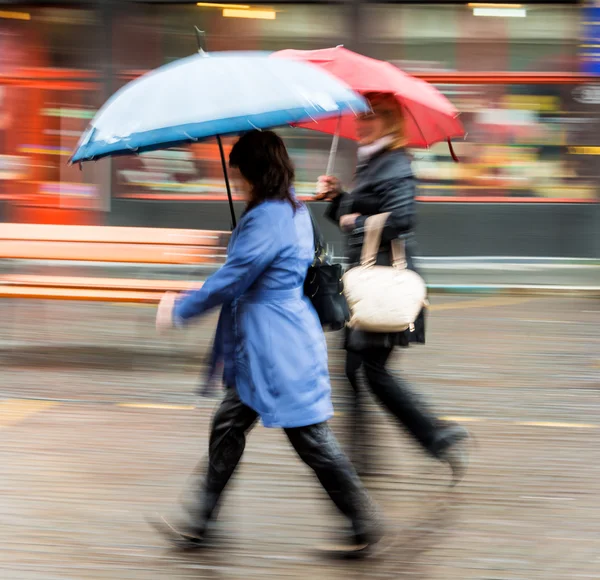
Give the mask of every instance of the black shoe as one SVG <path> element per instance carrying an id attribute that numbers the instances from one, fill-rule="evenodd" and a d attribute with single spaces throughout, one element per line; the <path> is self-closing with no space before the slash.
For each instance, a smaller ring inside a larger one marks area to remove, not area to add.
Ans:
<path id="1" fill-rule="evenodd" d="M 186 525 L 175 525 L 171 523 L 163 516 L 158 516 L 153 518 L 147 518 L 148 523 L 175 548 L 182 551 L 187 551 L 196 550 L 204 546 L 206 542 L 206 532 L 205 530 Z"/>
<path id="2" fill-rule="evenodd" d="M 325 545 L 320 549 L 329 557 L 340 559 L 360 559 L 372 556 L 380 552 L 384 544 L 385 537 L 382 528 L 378 527 L 368 533 L 350 533 L 342 534 L 335 540 Z"/>
<path id="3" fill-rule="evenodd" d="M 468 443 L 471 437 L 468 431 L 463 427 L 459 425 L 451 425 L 443 429 L 440 438 L 442 442 L 441 448 L 438 454 L 438 458 L 448 464 L 452 473 L 451 487 L 456 486 L 464 477 L 468 467 L 469 461 Z"/>

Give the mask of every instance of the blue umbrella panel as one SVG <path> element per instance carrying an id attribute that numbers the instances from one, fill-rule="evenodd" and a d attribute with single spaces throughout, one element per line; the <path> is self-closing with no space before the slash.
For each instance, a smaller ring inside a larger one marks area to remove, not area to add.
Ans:
<path id="1" fill-rule="evenodd" d="M 130 83 L 111 97 L 99 111 L 82 137 L 70 161 L 74 163 L 100 159 L 107 156 L 129 155 L 178 146 L 208 138 L 239 134 L 254 129 L 266 129 L 337 116 L 350 112 L 361 113 L 370 109 L 365 100 L 342 82 L 316 66 L 307 63 L 271 58 L 265 52 L 222 52 L 196 54 L 159 68 Z"/>

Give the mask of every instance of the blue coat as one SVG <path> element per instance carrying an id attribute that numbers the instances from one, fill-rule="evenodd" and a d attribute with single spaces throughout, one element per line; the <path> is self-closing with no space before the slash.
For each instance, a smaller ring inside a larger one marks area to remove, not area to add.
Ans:
<path id="1" fill-rule="evenodd" d="M 202 288 L 187 294 L 177 301 L 174 313 L 175 321 L 185 321 L 222 305 L 213 351 L 213 366 L 223 360 L 225 385 L 236 388 L 242 401 L 259 414 L 265 426 L 290 428 L 311 425 L 328 420 L 333 414 L 325 338 L 316 313 L 303 292 L 304 279 L 314 256 L 312 223 L 305 206 L 295 212 L 288 201 L 267 201 L 246 213 L 232 234 L 226 264 L 205 282 Z"/>

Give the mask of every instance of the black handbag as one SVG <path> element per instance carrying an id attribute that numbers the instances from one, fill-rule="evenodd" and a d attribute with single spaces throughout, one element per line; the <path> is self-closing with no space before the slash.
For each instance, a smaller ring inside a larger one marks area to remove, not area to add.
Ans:
<path id="1" fill-rule="evenodd" d="M 324 330 L 336 331 L 342 329 L 351 316 L 343 292 L 343 286 L 342 277 L 344 272 L 341 264 L 332 264 L 331 259 L 326 252 L 321 231 L 308 208 L 307 207 L 313 227 L 314 246 L 315 250 L 313 263 L 308 270 L 304 285 L 304 293 L 311 301 L 319 317 L 322 326 Z"/>

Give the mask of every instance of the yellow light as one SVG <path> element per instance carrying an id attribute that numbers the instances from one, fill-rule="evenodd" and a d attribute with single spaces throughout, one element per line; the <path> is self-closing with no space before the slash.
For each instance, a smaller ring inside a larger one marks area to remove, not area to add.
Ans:
<path id="1" fill-rule="evenodd" d="M 572 146 L 568 148 L 569 154 L 580 155 L 600 155 L 600 147 L 586 146 Z"/>
<path id="2" fill-rule="evenodd" d="M 498 3 L 500 4 L 494 3 L 470 3 L 466 5 L 470 8 L 523 8 L 523 4 L 506 4 Z"/>
<path id="3" fill-rule="evenodd" d="M 229 9 L 223 9 L 223 17 L 230 18 L 244 18 L 251 19 L 276 20 L 276 11 L 258 10 L 245 10 Z"/>
<path id="4" fill-rule="evenodd" d="M 252 7 L 248 5 L 222 4 L 224 3 L 199 2 L 198 1 L 197 6 L 200 7 L 218 8 L 229 9 L 248 10 Z"/>
<path id="5" fill-rule="evenodd" d="M 28 13 L 20 12 L 16 12 L 0 11 L 0 18 L 22 20 L 27 21 L 31 20 L 31 15 Z"/>

